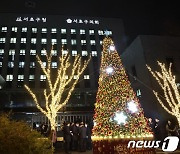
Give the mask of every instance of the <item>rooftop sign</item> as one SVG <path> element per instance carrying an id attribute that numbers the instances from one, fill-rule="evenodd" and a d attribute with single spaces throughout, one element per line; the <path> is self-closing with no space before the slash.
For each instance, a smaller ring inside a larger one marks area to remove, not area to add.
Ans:
<path id="1" fill-rule="evenodd" d="M 65 21 L 69 24 L 73 23 L 82 24 L 97 24 L 98 25 L 99 24 L 99 20 L 91 20 L 83 19 L 85 20 L 79 19 L 75 19 L 69 18 Z"/>
<path id="2" fill-rule="evenodd" d="M 44 17 L 17 17 L 16 20 L 18 22 L 24 22 L 22 21 L 31 22 L 45 22 L 48 20 Z"/>

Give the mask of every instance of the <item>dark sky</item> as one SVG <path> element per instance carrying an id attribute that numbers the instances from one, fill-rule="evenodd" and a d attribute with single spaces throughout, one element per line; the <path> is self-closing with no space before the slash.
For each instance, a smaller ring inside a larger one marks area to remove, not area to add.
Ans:
<path id="1" fill-rule="evenodd" d="M 24 13 L 55 14 L 76 16 L 84 16 L 107 17 L 120 18 L 124 21 L 125 32 L 127 36 L 127 42 L 130 43 L 138 35 L 167 35 L 180 36 L 180 12 L 179 6 L 177 2 L 169 1 L 165 1 L 141 0 L 112 0 L 108 1 L 102 0 L 88 0 L 90 1 L 84 0 L 5 0 L 0 3 L 0 12 L 19 13 Z"/>

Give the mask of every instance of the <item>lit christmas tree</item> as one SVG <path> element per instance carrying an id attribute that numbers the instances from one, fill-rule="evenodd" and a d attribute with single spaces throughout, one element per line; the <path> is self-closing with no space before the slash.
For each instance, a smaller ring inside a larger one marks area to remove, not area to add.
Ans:
<path id="1" fill-rule="evenodd" d="M 132 140 L 146 138 L 152 139 L 153 137 L 150 127 L 148 125 L 148 121 L 145 117 L 143 111 L 141 107 L 138 99 L 132 88 L 127 76 L 119 55 L 116 50 L 113 42 L 110 37 L 105 37 L 103 41 L 103 50 L 101 60 L 100 73 L 99 82 L 99 86 L 96 98 L 94 121 L 93 133 L 94 153 L 113 153 L 113 149 L 119 152 L 127 150 L 128 153 L 127 142 L 122 145 L 118 143 L 123 142 L 127 139 L 127 141 L 131 139 Z M 112 142 L 116 140 L 116 143 Z"/>

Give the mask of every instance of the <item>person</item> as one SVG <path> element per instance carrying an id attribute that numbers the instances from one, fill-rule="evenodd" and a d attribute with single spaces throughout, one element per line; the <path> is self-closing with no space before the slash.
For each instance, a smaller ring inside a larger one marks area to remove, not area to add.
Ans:
<path id="1" fill-rule="evenodd" d="M 40 131 L 43 136 L 45 136 L 46 131 L 46 127 L 44 123 L 42 123 L 40 127 Z"/>
<path id="2" fill-rule="evenodd" d="M 178 131 L 178 126 L 176 125 L 174 126 L 172 122 L 169 120 L 168 119 L 166 126 L 167 136 L 178 136 L 178 132 L 177 129 Z"/>
<path id="3" fill-rule="evenodd" d="M 33 122 L 33 129 L 36 130 L 38 128 L 36 126 L 36 122 Z"/>
<path id="4" fill-rule="evenodd" d="M 86 148 L 87 150 L 91 150 L 92 148 L 92 146 L 91 133 L 92 135 L 90 125 L 86 123 L 85 125 L 86 129 Z"/>
<path id="5" fill-rule="evenodd" d="M 69 150 L 70 151 L 71 134 L 72 135 L 70 131 L 70 127 L 69 129 L 70 123 L 69 122 L 65 122 L 63 128 L 64 145 L 66 154 L 70 154 Z"/>
<path id="6" fill-rule="evenodd" d="M 155 118 L 154 126 L 153 129 L 154 127 L 154 132 L 155 140 L 161 140 L 161 131 L 160 120 L 157 118 Z"/>
<path id="7" fill-rule="evenodd" d="M 80 147 L 79 145 L 80 150 L 79 148 L 80 152 L 85 152 L 86 150 L 86 132 L 87 134 L 86 130 L 87 131 L 86 127 L 85 127 L 83 122 L 80 123 L 79 134 L 79 143 Z"/>
<path id="8" fill-rule="evenodd" d="M 56 130 L 57 128 L 55 126 L 55 129 L 51 131 L 51 133 L 52 137 L 51 135 L 52 147 L 53 145 L 54 149 L 57 141 L 57 131 Z"/>
<path id="9" fill-rule="evenodd" d="M 79 128 L 79 124 L 77 123 L 74 124 L 74 122 L 71 129 L 72 129 L 72 150 L 78 150 L 78 142 Z"/>

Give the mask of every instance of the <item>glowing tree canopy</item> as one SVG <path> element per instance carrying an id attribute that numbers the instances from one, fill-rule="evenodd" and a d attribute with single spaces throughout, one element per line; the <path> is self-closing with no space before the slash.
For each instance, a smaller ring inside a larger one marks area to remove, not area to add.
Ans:
<path id="1" fill-rule="evenodd" d="M 147 118 L 145 118 L 144 114 L 137 97 L 131 86 L 120 58 L 116 50 L 113 42 L 110 37 L 105 37 L 103 41 L 103 50 L 101 60 L 100 73 L 99 82 L 99 86 L 96 98 L 95 111 L 94 117 L 93 138 L 113 138 L 146 137 L 153 137 L 150 127 L 148 126 L 148 122 Z"/>
<path id="2" fill-rule="evenodd" d="M 154 73 L 148 65 L 147 66 L 148 69 L 154 77 L 158 82 L 164 93 L 164 97 L 161 96 L 165 100 L 160 99 L 160 96 L 157 92 L 153 90 L 153 92 L 155 95 L 157 99 L 163 108 L 170 114 L 176 117 L 179 125 L 180 127 L 180 94 L 178 90 L 178 85 L 177 87 L 175 80 L 176 82 L 176 77 L 172 74 L 171 65 L 172 65 L 171 63 L 169 69 L 166 69 L 165 64 L 161 63 L 158 60 L 158 65 L 160 66 L 161 70 L 161 72 L 157 72 L 156 70 Z"/>
<path id="3" fill-rule="evenodd" d="M 59 62 L 57 70 L 56 77 L 52 72 L 52 54 L 48 55 L 46 55 L 47 63 L 47 67 L 44 66 L 42 60 L 38 57 L 40 56 L 36 56 L 38 62 L 43 72 L 46 76 L 47 82 L 47 89 L 44 89 L 45 107 L 45 109 L 41 106 L 35 93 L 26 85 L 25 86 L 25 87 L 32 97 L 37 107 L 49 120 L 51 125 L 51 130 L 55 129 L 56 125 L 56 121 L 57 113 L 62 107 L 66 105 L 77 83 L 80 76 L 83 72 L 87 66 L 90 60 L 90 58 L 82 64 L 83 62 L 80 55 L 77 55 L 74 59 L 74 60 L 71 59 L 69 54 L 62 54 L 59 58 Z M 76 76 L 76 78 L 73 77 Z M 66 87 L 69 86 L 69 88 Z"/>

